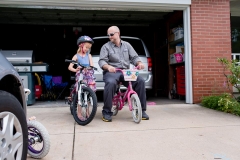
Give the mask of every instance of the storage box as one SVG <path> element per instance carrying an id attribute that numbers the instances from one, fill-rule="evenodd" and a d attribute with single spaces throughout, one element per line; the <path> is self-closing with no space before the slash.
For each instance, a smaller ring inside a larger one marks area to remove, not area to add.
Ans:
<path id="1" fill-rule="evenodd" d="M 175 30 L 174 35 L 174 40 L 179 40 L 177 39 L 183 38 L 184 34 L 183 28 L 177 28 L 179 29 Z"/>
<path id="2" fill-rule="evenodd" d="M 183 53 L 185 52 L 181 52 L 184 51 L 184 46 L 176 46 L 176 53 Z"/>
<path id="3" fill-rule="evenodd" d="M 170 64 L 174 64 L 177 63 L 176 60 L 175 56 L 173 55 L 175 54 L 171 54 L 170 57 Z"/>
<path id="4" fill-rule="evenodd" d="M 173 64 L 183 62 L 183 55 L 180 53 L 173 53 L 175 54 L 171 54 L 170 57 L 170 64 Z"/>

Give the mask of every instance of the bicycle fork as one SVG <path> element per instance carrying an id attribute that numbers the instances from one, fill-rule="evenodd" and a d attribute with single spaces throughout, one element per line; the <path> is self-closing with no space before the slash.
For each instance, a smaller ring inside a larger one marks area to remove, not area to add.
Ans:
<path id="1" fill-rule="evenodd" d="M 88 106 L 87 102 L 88 104 L 88 100 L 87 97 L 88 99 L 88 94 L 87 93 L 83 93 L 84 97 L 82 98 L 84 98 L 82 102 L 81 96 L 82 92 L 82 85 L 79 85 L 78 94 L 78 105 L 79 105 L 83 107 L 84 107 Z M 92 97 L 89 97 L 90 101 L 90 104 L 93 105 L 93 101 Z M 84 104 L 82 104 L 83 101 Z"/>

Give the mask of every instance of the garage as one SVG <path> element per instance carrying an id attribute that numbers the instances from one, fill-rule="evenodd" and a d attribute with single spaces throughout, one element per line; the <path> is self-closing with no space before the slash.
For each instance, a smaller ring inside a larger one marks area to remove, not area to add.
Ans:
<path id="1" fill-rule="evenodd" d="M 169 47 L 168 42 L 170 33 L 166 33 L 172 28 L 183 27 L 184 33 L 183 41 L 185 46 L 185 84 L 186 82 L 185 90 L 186 96 L 184 99 L 186 103 L 192 103 L 191 53 L 190 32 L 190 11 L 189 6 L 192 0 L 184 0 L 180 2 L 176 0 L 166 0 L 136 1 L 70 1 L 66 2 L 54 0 L 46 2 L 26 1 L 0 1 L 0 21 L 1 25 L 0 30 L 1 37 L 0 42 L 0 50 L 33 50 L 35 55 L 35 62 L 44 62 L 49 65 L 49 69 L 48 73 L 52 75 L 61 75 L 64 81 L 70 82 L 71 73 L 67 69 L 68 64 L 63 59 L 70 58 L 75 54 L 77 49 L 76 42 L 77 38 L 82 35 L 89 35 L 90 37 L 105 36 L 108 27 L 112 25 L 117 25 L 121 31 L 121 35 L 137 37 L 141 38 L 146 44 L 151 55 L 153 64 L 153 73 L 154 79 L 152 92 L 150 92 L 151 96 L 156 96 L 169 98 L 169 93 L 172 88 L 174 81 L 172 77 L 172 68 L 169 64 Z"/>

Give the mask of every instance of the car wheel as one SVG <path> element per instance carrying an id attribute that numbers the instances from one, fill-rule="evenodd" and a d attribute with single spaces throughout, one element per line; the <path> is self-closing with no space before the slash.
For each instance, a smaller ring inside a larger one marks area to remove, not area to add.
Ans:
<path id="1" fill-rule="evenodd" d="M 10 160 L 10 159 L 21 160 L 26 160 L 27 155 L 28 141 L 28 132 L 27 125 L 26 116 L 22 107 L 19 101 L 12 95 L 7 92 L 3 91 L 0 90 L 0 152 L 0 159 L 5 160 L 5 159 Z"/>

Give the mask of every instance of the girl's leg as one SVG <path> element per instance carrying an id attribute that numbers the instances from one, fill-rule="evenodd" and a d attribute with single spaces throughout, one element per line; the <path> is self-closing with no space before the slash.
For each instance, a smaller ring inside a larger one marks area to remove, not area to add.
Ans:
<path id="1" fill-rule="evenodd" d="M 84 116 L 83 118 L 81 111 L 82 113 L 82 108 L 79 104 L 78 106 L 77 113 L 78 117 L 81 121 L 85 121 L 86 120 Z"/>

